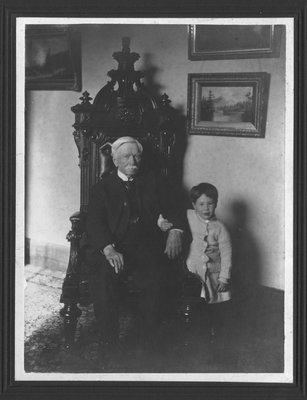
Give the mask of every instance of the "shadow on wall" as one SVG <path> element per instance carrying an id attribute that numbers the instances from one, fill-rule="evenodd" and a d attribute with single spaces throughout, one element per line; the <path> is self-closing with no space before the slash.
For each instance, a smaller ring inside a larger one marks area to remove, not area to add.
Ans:
<path id="1" fill-rule="evenodd" d="M 261 285 L 261 270 L 264 268 L 270 268 L 270 265 L 263 265 L 263 260 L 261 256 L 261 249 L 258 245 L 256 239 L 249 228 L 250 224 L 249 220 L 250 212 L 249 206 L 244 201 L 238 200 L 230 204 L 230 210 L 232 214 L 233 221 L 229 230 L 231 235 L 233 248 L 233 270 L 232 277 L 233 299 L 233 328 L 239 344 L 238 351 L 243 351 L 243 348 L 250 346 L 258 350 L 264 345 L 261 358 L 269 360 L 275 359 L 281 371 L 283 370 L 284 348 L 284 292 L 279 290 Z M 268 337 L 274 338 L 274 342 L 265 349 L 265 343 L 268 343 Z"/>
<path id="2" fill-rule="evenodd" d="M 184 107 L 177 107 L 173 109 L 173 117 L 175 122 L 174 127 L 174 131 L 176 135 L 176 141 L 169 167 L 169 175 L 171 178 L 168 183 L 175 194 L 175 198 L 182 203 L 182 208 L 187 208 L 188 200 L 187 194 L 184 192 L 182 183 L 183 171 L 183 161 L 187 145 L 186 116 L 184 113 Z M 142 56 L 145 75 L 146 86 L 150 92 L 156 99 L 160 99 L 164 93 L 169 94 L 166 88 L 159 83 L 156 79 L 157 74 L 162 70 L 153 63 L 153 53 L 146 53 Z M 170 98 L 171 102 L 170 104 L 173 108 L 172 99 Z"/>
<path id="3" fill-rule="evenodd" d="M 282 319 L 279 312 L 282 312 L 282 301 L 280 297 L 272 299 L 272 288 L 268 291 L 264 291 L 264 287 L 260 285 L 260 274 L 262 266 L 261 253 L 256 240 L 249 228 L 249 216 L 250 210 L 248 205 L 244 201 L 238 200 L 230 204 L 233 221 L 229 229 L 232 241 L 233 255 L 232 285 L 233 309 L 236 323 L 237 335 L 242 330 L 252 337 L 257 338 L 261 338 L 261 318 L 264 312 L 272 317 L 271 311 L 265 309 L 272 302 L 275 315 L 279 317 L 276 321 L 276 326 L 280 326 Z M 282 332 L 282 327 L 278 333 Z"/>
<path id="4" fill-rule="evenodd" d="M 232 280 L 234 300 L 239 302 L 247 300 L 251 301 L 256 294 L 256 289 L 260 281 L 261 262 L 260 257 L 260 250 L 257 245 L 256 240 L 249 229 L 249 209 L 247 204 L 240 200 L 236 200 L 230 206 L 230 210 L 232 217 L 232 222 L 229 227 L 233 246 L 233 265 Z M 177 107 L 174 109 L 176 124 L 175 123 L 176 143 L 169 171 L 172 178 L 170 184 L 176 194 L 175 198 L 181 202 L 183 209 L 192 208 L 191 202 L 189 196 L 189 190 L 184 190 L 182 184 L 184 155 L 187 147 L 187 135 L 186 124 L 187 118 L 182 107 Z M 158 99 L 167 89 L 156 81 L 156 76 L 162 70 L 153 63 L 153 54 L 149 53 L 145 53 L 143 57 L 146 85 L 151 93 Z"/>
<path id="5" fill-rule="evenodd" d="M 162 94 L 161 91 L 165 89 L 157 82 L 155 78 L 157 74 L 161 71 L 161 68 L 157 67 L 153 62 L 153 54 L 151 53 L 146 53 L 142 55 L 142 56 L 144 68 L 143 69 L 145 73 L 145 75 L 144 79 L 146 83 L 146 86 L 149 90 L 154 96 L 158 97 Z"/>
<path id="6" fill-rule="evenodd" d="M 251 296 L 251 290 L 257 286 L 260 282 L 260 271 L 261 267 L 260 250 L 258 247 L 256 240 L 249 229 L 249 206 L 244 202 L 239 200 L 233 202 L 230 206 L 233 222 L 229 230 L 231 235 L 233 251 L 233 266 L 232 277 L 234 298 L 235 297 L 239 299 Z"/>

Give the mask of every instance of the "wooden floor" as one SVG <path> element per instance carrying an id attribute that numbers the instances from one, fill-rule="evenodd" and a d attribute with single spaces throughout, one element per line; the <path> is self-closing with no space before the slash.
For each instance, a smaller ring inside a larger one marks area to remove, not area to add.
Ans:
<path id="1" fill-rule="evenodd" d="M 59 302 L 63 276 L 62 272 L 55 272 L 32 266 L 26 266 L 27 287 L 25 293 L 25 372 L 98 373 L 109 372 L 192 373 L 272 373 L 283 372 L 283 342 L 284 338 L 283 321 L 283 292 L 265 287 L 251 287 L 233 299 L 232 309 L 225 319 L 221 336 L 217 331 L 215 337 L 211 337 L 205 314 L 201 311 L 195 315 L 194 322 L 187 330 L 178 318 L 166 321 L 162 327 L 156 345 L 145 353 L 141 351 L 137 342 L 132 339 L 111 354 L 106 354 L 99 344 L 96 325 L 92 307 L 84 308 L 79 323 L 75 348 L 68 352 L 63 348 L 63 322 L 58 313 L 62 306 Z M 121 315 L 121 333 L 123 338 L 128 331 L 133 332 L 133 315 L 124 309 Z"/>

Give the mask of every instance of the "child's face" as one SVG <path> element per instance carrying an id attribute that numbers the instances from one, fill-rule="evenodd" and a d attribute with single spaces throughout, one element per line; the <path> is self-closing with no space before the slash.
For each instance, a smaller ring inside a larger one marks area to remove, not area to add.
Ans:
<path id="1" fill-rule="evenodd" d="M 216 205 L 213 199 L 209 197 L 204 194 L 202 194 L 196 201 L 193 205 L 194 208 L 196 212 L 202 219 L 207 220 L 211 219 L 215 214 Z"/>

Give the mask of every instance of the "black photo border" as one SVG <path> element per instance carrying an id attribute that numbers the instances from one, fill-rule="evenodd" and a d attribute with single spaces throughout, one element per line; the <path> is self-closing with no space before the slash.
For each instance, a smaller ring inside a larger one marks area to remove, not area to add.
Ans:
<path id="1" fill-rule="evenodd" d="M 306 83 L 307 9 L 305 0 L 231 0 L 210 0 L 203 2 L 196 0 L 158 0 L 146 3 L 142 0 L 127 2 L 119 0 L 89 0 L 85 2 L 69 0 L 26 0 L 0 0 L 0 47 L 1 51 L 0 64 L 0 135 L 1 163 L 0 167 L 1 181 L 0 203 L 1 249 L 1 295 L 2 305 L 0 313 L 1 321 L 1 375 L 0 398 L 21 400 L 46 399 L 117 399 L 201 399 L 216 400 L 226 399 L 259 400 L 263 399 L 290 400 L 307 399 L 306 338 L 307 334 L 306 323 L 306 201 L 307 195 L 306 174 L 307 170 L 306 133 Z M 288 17 L 294 19 L 295 31 L 295 48 L 294 161 L 294 328 L 294 383 L 288 384 L 269 383 L 203 382 L 144 382 L 16 381 L 14 377 L 14 320 L 15 276 L 14 272 L 15 254 L 15 189 L 16 185 L 15 172 L 16 125 L 15 118 L 16 82 L 15 77 L 16 17 L 60 17 L 172 17 L 176 18 L 277 17 Z"/>

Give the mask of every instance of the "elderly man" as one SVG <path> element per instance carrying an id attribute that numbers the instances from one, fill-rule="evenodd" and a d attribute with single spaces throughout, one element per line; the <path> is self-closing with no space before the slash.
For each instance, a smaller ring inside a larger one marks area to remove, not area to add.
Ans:
<path id="1" fill-rule="evenodd" d="M 159 178 L 153 172 L 141 173 L 140 169 L 143 149 L 141 144 L 132 137 L 122 137 L 114 142 L 112 146 L 112 156 L 116 169 L 106 176 L 92 188 L 89 201 L 87 223 L 87 233 L 89 245 L 91 250 L 90 262 L 90 288 L 94 304 L 94 311 L 100 327 L 103 343 L 115 343 L 118 337 L 118 321 L 121 278 L 128 273 L 132 275 L 139 290 L 139 326 L 141 338 L 147 340 L 154 333 L 158 325 L 161 292 L 165 284 L 165 268 L 167 258 L 174 259 L 182 252 L 182 232 L 183 228 L 180 211 L 176 210 L 176 205 L 170 201 L 171 197 L 166 191 Z M 163 234 L 161 224 L 162 216 L 169 222 L 167 234 Z"/>

